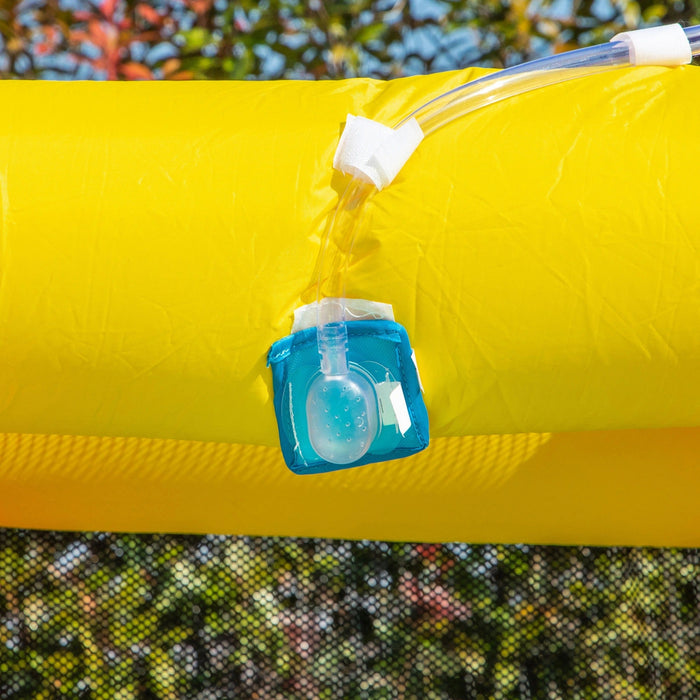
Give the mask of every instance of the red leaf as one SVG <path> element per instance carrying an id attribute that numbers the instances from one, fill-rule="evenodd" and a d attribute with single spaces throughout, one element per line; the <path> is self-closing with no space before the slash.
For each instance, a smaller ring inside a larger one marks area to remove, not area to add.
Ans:
<path id="1" fill-rule="evenodd" d="M 192 80 L 194 77 L 194 71 L 185 70 L 177 73 L 172 74 L 168 76 L 168 80 Z"/>
<path id="2" fill-rule="evenodd" d="M 141 17 L 151 24 L 157 26 L 161 23 L 162 18 L 156 9 L 149 5 L 142 3 L 136 6 L 136 10 Z"/>
<path id="3" fill-rule="evenodd" d="M 123 76 L 129 80 L 149 80 L 153 78 L 152 71 L 145 65 L 134 62 L 131 62 L 120 66 L 120 71 Z"/>
<path id="4" fill-rule="evenodd" d="M 206 13 L 210 8 L 213 0 L 188 0 L 188 5 L 196 14 L 201 15 Z"/>
<path id="5" fill-rule="evenodd" d="M 415 548 L 416 552 L 431 562 L 435 562 L 438 554 L 440 550 L 440 545 L 436 544 L 418 544 Z"/>
<path id="6" fill-rule="evenodd" d="M 168 78 L 177 71 L 180 67 L 181 63 L 178 58 L 171 58 L 166 60 L 162 67 L 163 77 Z"/>
<path id="7" fill-rule="evenodd" d="M 99 48 L 105 49 L 108 43 L 105 29 L 102 23 L 96 20 L 91 20 L 88 25 L 89 41 Z"/>
<path id="8" fill-rule="evenodd" d="M 113 19 L 114 13 L 116 8 L 117 0 L 103 0 L 100 4 L 100 9 L 103 14 L 105 18 L 111 21 Z"/>

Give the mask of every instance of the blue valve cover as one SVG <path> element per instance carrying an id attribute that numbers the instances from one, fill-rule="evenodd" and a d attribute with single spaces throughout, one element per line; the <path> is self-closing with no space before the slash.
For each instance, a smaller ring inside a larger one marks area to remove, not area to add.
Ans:
<path id="1" fill-rule="evenodd" d="M 429 442 L 429 423 L 411 347 L 406 331 L 400 324 L 385 320 L 364 320 L 348 322 L 348 361 L 351 368 L 365 377 L 374 389 L 379 419 L 378 431 L 366 454 L 355 462 L 340 465 L 328 462 L 321 458 L 312 447 L 307 422 L 306 401 L 309 388 L 320 372 L 320 359 L 317 346 L 316 328 L 309 328 L 290 335 L 274 343 L 268 353 L 268 363 L 273 373 L 274 403 L 282 452 L 288 468 L 298 474 L 320 473 L 405 457 L 425 449 Z"/>

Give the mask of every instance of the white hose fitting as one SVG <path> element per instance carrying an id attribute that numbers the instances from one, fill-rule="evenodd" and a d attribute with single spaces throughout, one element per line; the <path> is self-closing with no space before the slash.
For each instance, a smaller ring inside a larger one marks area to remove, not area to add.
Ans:
<path id="1" fill-rule="evenodd" d="M 332 162 L 334 168 L 357 179 L 375 185 L 379 191 L 390 184 L 421 142 L 424 136 L 423 132 L 415 119 L 411 119 L 396 130 L 373 120 L 348 114 L 345 126 Z"/>
<path id="2" fill-rule="evenodd" d="M 630 63 L 634 65 L 678 66 L 690 63 L 692 59 L 692 53 L 690 45 L 683 28 L 678 24 L 673 24 L 620 33 L 612 38 L 612 42 L 624 42 L 629 46 L 630 54 Z"/>

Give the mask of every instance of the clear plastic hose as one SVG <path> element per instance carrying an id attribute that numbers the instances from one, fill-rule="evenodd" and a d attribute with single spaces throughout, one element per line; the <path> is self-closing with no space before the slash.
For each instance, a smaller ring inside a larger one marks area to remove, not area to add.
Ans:
<path id="1" fill-rule="evenodd" d="M 427 102 L 398 122 L 396 128 L 413 117 L 417 120 L 426 136 L 457 119 L 496 102 L 544 87 L 631 65 L 629 44 L 618 41 L 543 58 L 488 75 L 453 89 Z M 353 179 L 341 197 L 325 231 L 317 264 L 318 342 L 322 373 L 327 374 L 343 374 L 347 372 L 347 333 L 345 324 L 344 305 L 346 274 L 365 202 L 378 191 L 374 186 Z M 693 56 L 700 55 L 700 25 L 684 29 Z M 331 255 L 331 242 L 335 243 L 335 249 Z"/>
<path id="2" fill-rule="evenodd" d="M 400 121 L 399 125 L 413 117 L 417 120 L 426 136 L 451 122 L 476 110 L 514 96 L 563 82 L 630 65 L 629 46 L 622 41 L 577 50 L 536 60 L 488 75 L 451 90 L 429 101 Z"/>

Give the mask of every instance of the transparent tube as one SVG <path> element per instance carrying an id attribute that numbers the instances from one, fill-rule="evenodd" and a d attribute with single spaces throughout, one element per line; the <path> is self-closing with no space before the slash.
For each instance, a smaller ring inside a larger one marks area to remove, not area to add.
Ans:
<path id="1" fill-rule="evenodd" d="M 700 55 L 700 25 L 689 26 L 683 29 L 690 46 L 693 57 Z"/>
<path id="2" fill-rule="evenodd" d="M 429 101 L 401 120 L 399 125 L 413 117 L 417 120 L 426 136 L 456 119 L 484 107 L 520 94 L 563 82 L 630 65 L 630 57 L 628 45 L 622 41 L 577 50 L 536 60 L 485 76 L 453 89 Z"/>
<path id="3" fill-rule="evenodd" d="M 417 120 L 426 136 L 457 119 L 489 105 L 530 91 L 630 65 L 630 54 L 627 42 L 611 42 L 606 44 L 581 49 L 539 59 L 488 75 L 453 89 L 427 102 L 399 121 L 397 127 L 413 117 Z M 375 187 L 353 179 L 340 199 L 326 229 L 322 243 L 316 270 L 318 311 L 317 330 L 322 373 L 347 373 L 347 334 L 344 311 L 345 284 L 346 274 L 359 225 L 361 213 L 367 200 L 377 192 Z M 700 25 L 684 29 L 693 56 L 700 55 Z M 331 240 L 335 243 L 335 252 L 331 254 Z"/>

